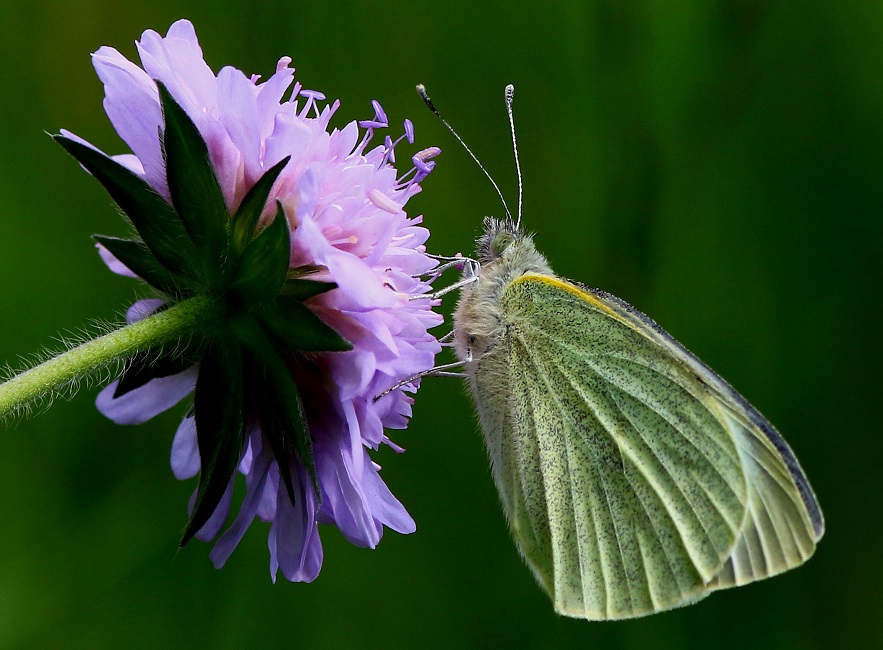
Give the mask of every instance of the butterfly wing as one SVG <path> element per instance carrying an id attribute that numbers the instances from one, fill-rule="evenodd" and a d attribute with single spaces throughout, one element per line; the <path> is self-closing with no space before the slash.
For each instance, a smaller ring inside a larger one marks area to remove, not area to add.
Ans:
<path id="1" fill-rule="evenodd" d="M 810 556 L 823 530 L 821 515 L 809 484 L 785 441 L 742 397 L 644 315 L 609 295 L 544 275 L 525 275 L 509 284 L 500 300 L 506 331 L 487 362 L 500 364 L 511 400 L 499 412 L 482 418 L 495 475 L 512 531 L 525 558 L 561 613 L 595 620 L 640 616 L 693 602 L 715 589 L 749 582 L 795 567 Z"/>
<path id="2" fill-rule="evenodd" d="M 699 393 L 699 397 L 722 408 L 728 430 L 733 434 L 746 478 L 748 497 L 746 517 L 732 553 L 715 579 L 708 585 L 709 589 L 737 586 L 777 574 L 799 565 L 811 556 L 824 532 L 824 519 L 814 493 L 799 463 L 785 440 L 764 417 L 726 382 L 688 351 L 648 317 L 623 301 L 607 293 L 585 287 L 578 287 L 612 312 L 618 318 L 668 351 L 672 358 L 694 373 L 706 390 Z"/>

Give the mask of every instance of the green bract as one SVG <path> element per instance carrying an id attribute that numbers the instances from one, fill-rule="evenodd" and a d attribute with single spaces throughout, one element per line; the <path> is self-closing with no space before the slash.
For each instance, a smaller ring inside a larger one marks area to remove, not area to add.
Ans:
<path id="1" fill-rule="evenodd" d="M 127 267 L 161 294 L 164 310 L 179 301 L 199 296 L 211 298 L 222 315 L 213 327 L 174 349 L 148 349 L 131 357 L 115 391 L 118 397 L 156 378 L 173 375 L 199 363 L 194 405 L 201 469 L 195 504 L 180 544 L 185 544 L 208 520 L 226 490 L 242 453 L 249 421 L 257 418 L 274 454 L 290 498 L 294 500 L 291 467 L 296 458 L 317 484 L 312 443 L 299 393 L 288 368 L 288 361 L 305 352 L 350 350 L 352 345 L 315 315 L 303 302 L 337 286 L 307 279 L 318 267 L 290 267 L 290 229 L 284 210 L 278 202 L 274 218 L 262 228 L 258 225 L 274 183 L 290 158 L 285 158 L 262 175 L 244 198 L 235 214 L 228 212 L 205 142 L 194 124 L 162 84 L 157 81 L 165 125 L 161 136 L 171 205 L 140 177 L 103 153 L 61 134 L 53 137 L 103 185 L 133 225 L 138 237 L 123 239 L 98 235 L 94 238 Z"/>

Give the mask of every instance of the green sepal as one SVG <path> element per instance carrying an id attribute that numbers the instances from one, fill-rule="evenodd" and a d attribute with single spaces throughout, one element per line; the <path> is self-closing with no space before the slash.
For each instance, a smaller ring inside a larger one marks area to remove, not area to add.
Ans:
<path id="1" fill-rule="evenodd" d="M 233 245 L 237 251 L 242 251 L 254 237 L 261 216 L 272 188 L 279 175 L 290 160 L 292 156 L 287 156 L 263 174 L 244 197 L 232 220 L 232 233 Z"/>
<path id="2" fill-rule="evenodd" d="M 156 258 L 142 241 L 135 239 L 125 239 L 95 234 L 93 238 L 105 248 L 130 270 L 143 280 L 164 293 L 178 297 L 186 297 L 190 293 L 187 288 L 188 283 L 186 279 L 170 272 Z"/>
<path id="3" fill-rule="evenodd" d="M 185 229 L 194 243 L 201 266 L 203 282 L 210 288 L 218 288 L 223 284 L 222 267 L 228 255 L 230 218 L 205 141 L 194 123 L 161 82 L 157 81 L 164 121 L 162 143 L 165 160 L 168 186 L 172 202 Z"/>
<path id="4" fill-rule="evenodd" d="M 145 180 L 104 154 L 86 145 L 60 135 L 51 136 L 102 184 L 120 208 L 127 216 L 147 247 L 157 260 L 172 274 L 190 277 L 194 277 L 194 248 L 177 214 L 164 198 L 155 192 Z"/>
<path id="5" fill-rule="evenodd" d="M 279 297 L 275 301 L 255 306 L 252 311 L 267 331 L 286 349 L 290 351 L 314 352 L 327 351 L 350 351 L 353 346 L 335 330 L 324 322 L 310 309 L 294 298 L 286 297 Z"/>
<path id="6" fill-rule="evenodd" d="M 207 522 L 225 493 L 241 456 L 246 434 L 246 418 L 243 378 L 243 351 L 237 340 L 228 335 L 220 335 L 217 343 L 208 349 L 201 360 L 194 398 L 194 407 L 201 468 L 196 497 L 192 513 L 179 545 L 184 546 Z"/>
<path id="7" fill-rule="evenodd" d="M 253 380 L 250 385 L 260 388 L 248 392 L 249 403 L 256 410 L 262 426 L 262 430 L 271 447 L 290 498 L 293 504 L 295 499 L 292 479 L 290 475 L 290 462 L 294 454 L 308 472 L 317 495 L 320 495 L 311 438 L 299 392 L 284 359 L 278 353 L 257 321 L 249 315 L 241 315 L 231 320 L 230 325 L 233 332 L 251 354 Z"/>
<path id="8" fill-rule="evenodd" d="M 277 411 L 279 403 L 273 403 L 275 390 L 268 389 L 268 383 L 266 367 L 258 361 L 253 359 L 250 365 L 249 372 L 250 383 L 258 389 L 249 392 L 247 399 L 248 404 L 252 412 L 256 413 L 261 425 L 261 431 L 273 454 L 291 504 L 297 506 L 291 469 L 291 462 L 296 456 L 296 450 L 291 437 L 286 435 L 288 428 L 280 425 L 285 418 Z"/>
<path id="9" fill-rule="evenodd" d="M 191 344 L 183 350 L 177 348 L 169 350 L 147 350 L 136 353 L 129 359 L 116 387 L 113 397 L 117 398 L 144 385 L 153 379 L 170 376 L 184 371 L 198 363 L 202 357 L 203 351 L 203 344 Z"/>
<path id="10" fill-rule="evenodd" d="M 273 299 L 277 295 L 286 279 L 291 257 L 289 224 L 281 204 L 277 202 L 277 211 L 273 221 L 264 228 L 246 247 L 240 256 L 235 276 L 230 287 L 246 305 Z"/>
<path id="11" fill-rule="evenodd" d="M 335 289 L 338 285 L 333 282 L 316 281 L 297 278 L 287 278 L 280 292 L 280 295 L 298 300 L 303 301 L 325 292 Z"/>

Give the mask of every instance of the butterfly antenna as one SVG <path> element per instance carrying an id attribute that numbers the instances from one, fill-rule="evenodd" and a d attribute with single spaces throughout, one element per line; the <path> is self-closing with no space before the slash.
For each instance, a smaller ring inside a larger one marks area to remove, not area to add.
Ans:
<path id="1" fill-rule="evenodd" d="M 424 85 L 418 83 L 416 89 L 421 98 L 427 106 L 452 134 L 462 146 L 486 176 L 496 191 L 502 203 L 508 218 L 512 220 L 512 215 L 499 187 L 492 177 L 475 155 L 453 128 L 442 116 L 436 108 L 428 95 Z M 511 105 L 511 100 L 508 99 L 509 95 L 507 87 L 507 104 Z"/>
<path id="2" fill-rule="evenodd" d="M 518 200 L 516 229 L 519 229 L 522 216 L 522 205 L 523 189 L 522 176 L 518 152 L 513 112 L 514 85 L 510 84 L 505 87 L 505 98 L 511 133 L 516 168 L 518 187 Z"/>

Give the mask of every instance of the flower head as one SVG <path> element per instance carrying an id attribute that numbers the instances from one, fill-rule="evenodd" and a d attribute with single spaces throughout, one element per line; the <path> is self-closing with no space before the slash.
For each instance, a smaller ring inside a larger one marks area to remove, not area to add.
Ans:
<path id="1" fill-rule="evenodd" d="M 401 389 L 375 402 L 384 389 L 431 367 L 441 345 L 427 330 L 441 322 L 428 299 L 414 299 L 430 290 L 422 278 L 437 265 L 424 251 L 428 232 L 403 207 L 432 168 L 436 148 L 414 154 L 414 168 L 401 176 L 393 166 L 395 146 L 403 139 L 413 143 L 413 126 L 406 120 L 403 135 L 372 147 L 375 131 L 388 128 L 389 119 L 375 100 L 373 118 L 332 130 L 328 125 L 340 102 L 326 103 L 323 94 L 300 87 L 285 57 L 266 81 L 226 66 L 216 76 L 204 61 L 191 23 L 179 20 L 164 37 L 147 30 L 137 45 L 143 69 L 106 46 L 92 56 L 104 88 L 106 113 L 132 153 L 108 158 L 68 131 L 57 138 L 107 188 L 134 224 L 140 238 L 129 241 L 97 236 L 100 254 L 112 271 L 144 279 L 157 290 L 157 298 L 137 302 L 127 316 L 137 321 L 177 300 L 205 294 L 224 304 L 226 317 L 215 331 L 182 343 L 179 349 L 152 351 L 136 356 L 119 379 L 100 392 L 97 403 L 102 412 L 119 423 L 141 423 L 194 393 L 194 405 L 183 419 L 172 443 L 172 469 L 180 480 L 201 474 L 185 538 L 217 539 L 210 557 L 221 567 L 255 517 L 270 522 L 271 573 L 295 581 L 313 581 L 322 565 L 317 523 L 334 523 L 351 543 L 374 548 L 386 526 L 403 533 L 414 531 L 414 522 L 385 484 L 367 450 L 390 444 L 384 428 L 405 428 L 414 399 Z M 233 522 L 226 528 L 236 470 L 245 475 L 246 493 Z"/>

